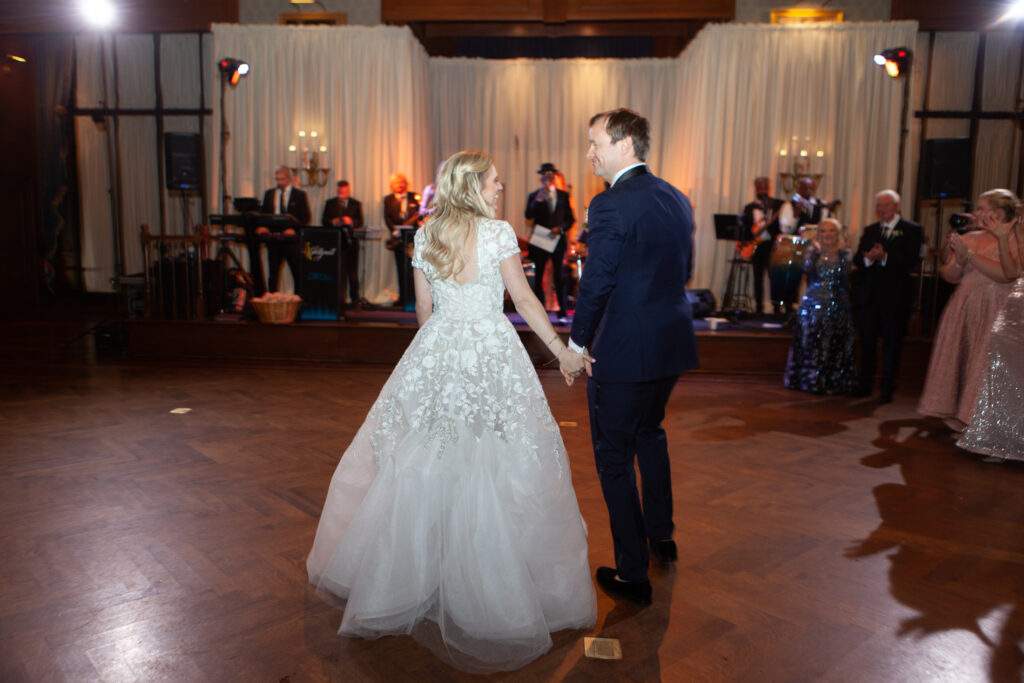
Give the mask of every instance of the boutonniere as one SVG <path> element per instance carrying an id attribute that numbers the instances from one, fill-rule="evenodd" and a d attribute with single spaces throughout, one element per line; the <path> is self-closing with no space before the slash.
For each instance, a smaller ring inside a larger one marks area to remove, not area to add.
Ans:
<path id="1" fill-rule="evenodd" d="M 903 231 L 898 229 L 892 230 L 891 237 L 895 238 L 903 235 Z"/>

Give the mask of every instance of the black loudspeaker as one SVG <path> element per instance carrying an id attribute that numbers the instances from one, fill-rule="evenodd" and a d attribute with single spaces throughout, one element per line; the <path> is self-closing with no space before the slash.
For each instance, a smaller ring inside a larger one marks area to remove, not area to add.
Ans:
<path id="1" fill-rule="evenodd" d="M 699 289 L 697 290 L 686 290 L 686 296 L 691 306 L 693 318 L 696 319 L 704 318 L 715 310 L 715 299 L 711 290 L 705 289 Z"/>
<path id="2" fill-rule="evenodd" d="M 201 188 L 202 176 L 200 136 L 196 133 L 176 133 L 168 132 L 164 134 L 165 168 L 166 187 L 170 190 L 197 190 Z"/>
<path id="3" fill-rule="evenodd" d="M 924 154 L 925 167 L 924 172 L 924 197 L 929 199 L 946 198 L 967 198 L 971 192 L 968 185 L 970 166 L 970 142 L 968 138 L 926 139 Z"/>

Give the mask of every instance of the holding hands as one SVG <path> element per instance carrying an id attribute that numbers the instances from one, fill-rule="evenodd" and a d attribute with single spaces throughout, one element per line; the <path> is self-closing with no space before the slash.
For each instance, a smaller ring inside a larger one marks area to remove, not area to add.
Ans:
<path id="1" fill-rule="evenodd" d="M 578 353 L 566 347 L 558 356 L 559 360 L 560 370 L 568 385 L 571 387 L 576 377 L 584 372 L 589 376 L 592 374 L 592 363 L 596 362 L 584 349 L 584 353 Z"/>

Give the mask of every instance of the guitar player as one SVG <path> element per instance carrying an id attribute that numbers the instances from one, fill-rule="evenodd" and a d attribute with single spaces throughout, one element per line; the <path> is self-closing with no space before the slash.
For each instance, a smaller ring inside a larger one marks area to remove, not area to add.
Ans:
<path id="1" fill-rule="evenodd" d="M 769 229 L 770 224 L 775 224 L 774 234 L 778 234 L 777 221 L 777 212 L 784 201 L 771 196 L 771 183 L 769 178 L 761 176 L 754 179 L 755 199 L 743 208 L 743 227 L 749 230 L 748 241 L 740 245 L 741 256 L 750 259 L 753 265 L 755 309 L 758 315 L 763 314 L 764 280 L 769 267 L 773 236 L 773 230 Z"/>

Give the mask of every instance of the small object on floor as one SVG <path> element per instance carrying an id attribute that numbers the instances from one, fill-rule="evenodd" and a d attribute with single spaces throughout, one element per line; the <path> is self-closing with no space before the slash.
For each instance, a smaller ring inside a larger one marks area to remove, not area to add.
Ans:
<path id="1" fill-rule="evenodd" d="M 614 660 L 622 659 L 622 651 L 620 641 L 617 639 L 608 638 L 588 637 L 584 636 L 584 655 L 589 658 L 605 659 Z"/>
<path id="2" fill-rule="evenodd" d="M 650 581 L 638 582 L 625 582 L 617 579 L 616 569 L 608 567 L 599 567 L 596 572 L 596 580 L 599 586 L 612 598 L 620 597 L 640 606 L 646 606 L 652 604 L 652 590 Z"/>
<path id="3" fill-rule="evenodd" d="M 649 543 L 652 555 L 662 563 L 665 564 L 676 561 L 678 558 L 677 547 L 673 539 L 659 541 L 651 540 Z"/>

